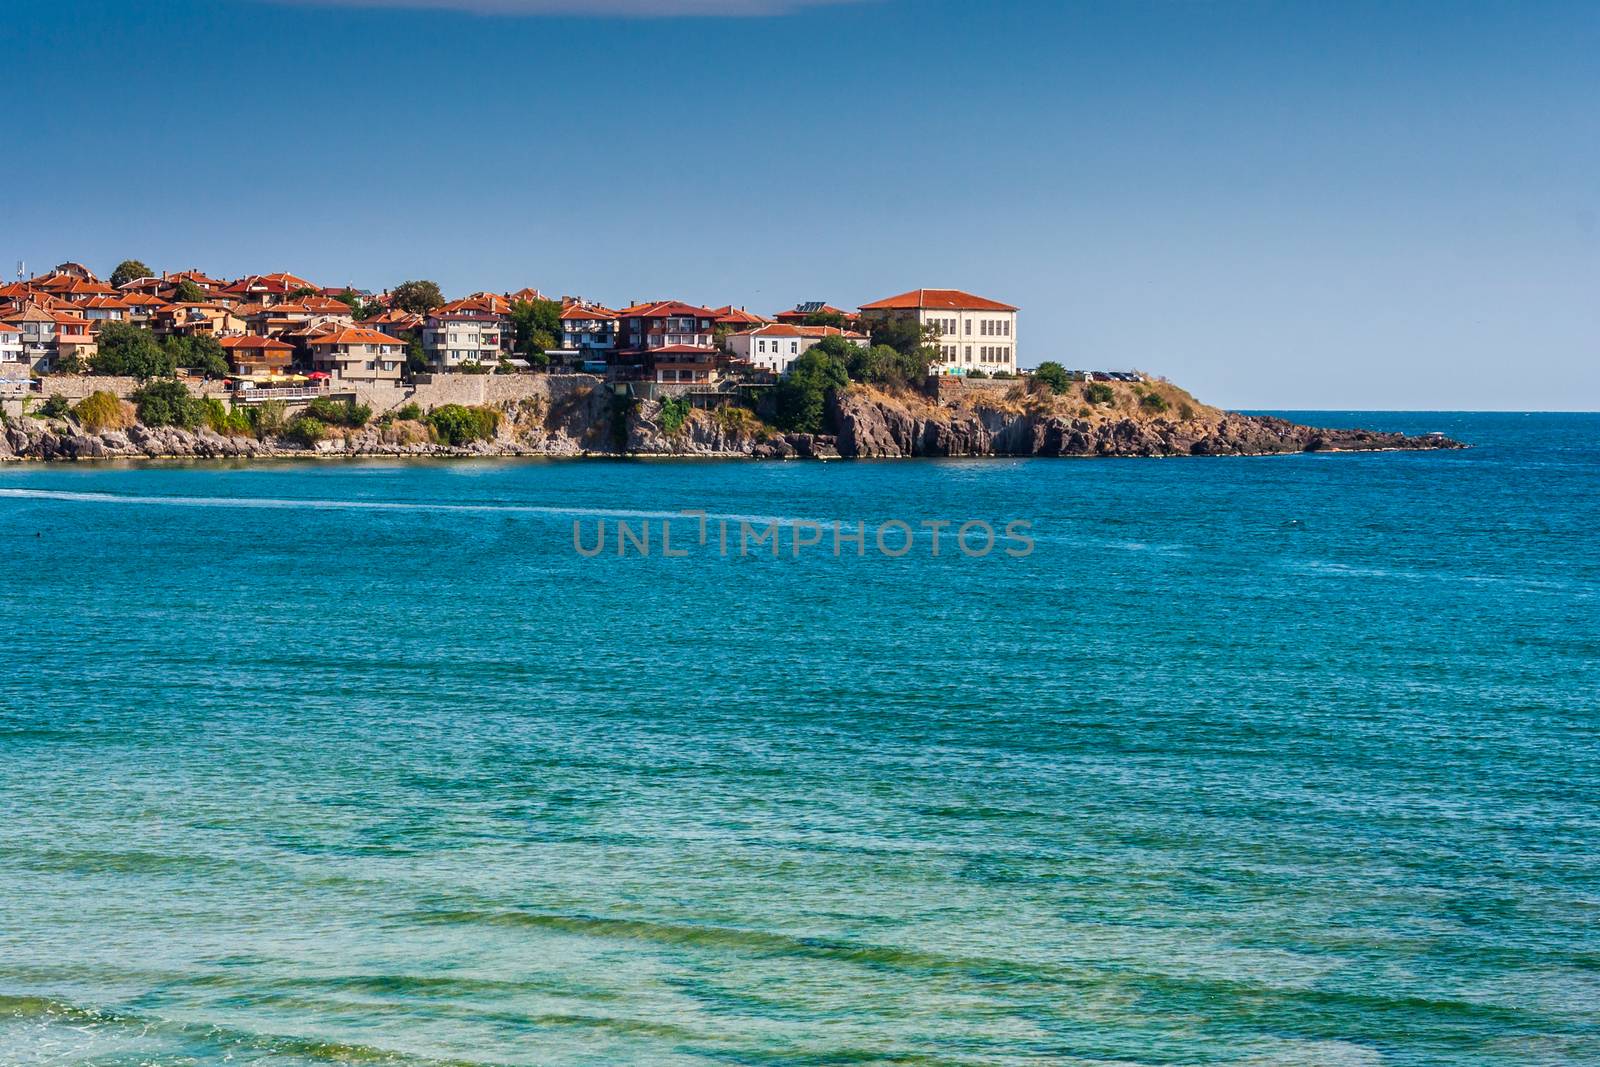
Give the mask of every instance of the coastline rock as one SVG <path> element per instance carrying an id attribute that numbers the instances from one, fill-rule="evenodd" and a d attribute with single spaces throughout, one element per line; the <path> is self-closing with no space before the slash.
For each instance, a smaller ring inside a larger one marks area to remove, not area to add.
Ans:
<path id="1" fill-rule="evenodd" d="M 819 459 L 998 456 L 1091 457 L 1262 455 L 1295 452 L 1462 448 L 1462 444 L 1440 436 L 1414 437 L 1370 430 L 1313 428 L 1270 416 L 1250 416 L 1204 407 L 1174 386 L 1151 383 L 1120 393 L 1111 406 L 1091 407 L 1074 396 L 1030 395 L 1019 386 L 937 403 L 920 393 L 853 386 L 828 394 L 825 414 L 834 434 L 777 433 L 745 409 L 690 410 L 673 432 L 665 429 L 659 402 L 624 403 L 598 387 L 572 391 L 555 398 L 526 398 L 503 405 L 497 438 L 460 447 L 435 444 L 423 422 L 395 421 L 335 432 L 309 449 L 277 439 L 225 435 L 212 430 L 134 425 L 125 430 L 89 434 L 71 420 L 13 420 L 0 431 L 0 459 L 85 460 L 112 458 L 182 458 L 633 455 Z M 1157 390 L 1166 391 L 1160 403 L 1148 403 Z"/>

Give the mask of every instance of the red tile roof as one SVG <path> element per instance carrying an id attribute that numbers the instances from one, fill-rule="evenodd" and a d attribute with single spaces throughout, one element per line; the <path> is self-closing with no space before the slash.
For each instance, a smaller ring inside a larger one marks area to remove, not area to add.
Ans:
<path id="1" fill-rule="evenodd" d="M 839 336 L 853 342 L 869 340 L 866 334 L 830 326 L 807 326 L 788 323 L 774 323 L 741 332 L 734 336 L 757 337 L 799 337 L 820 339 L 831 336 Z"/>
<path id="2" fill-rule="evenodd" d="M 1013 312 L 1019 309 L 1013 306 L 955 289 L 918 289 L 859 306 L 861 310 L 968 310 Z"/>
<path id="3" fill-rule="evenodd" d="M 642 318 L 669 317 L 691 317 L 716 318 L 716 312 L 711 309 L 670 300 L 651 302 L 632 306 L 621 310 L 617 313 L 619 317 Z"/>
<path id="4" fill-rule="evenodd" d="M 599 305 L 584 304 L 576 302 L 569 302 L 563 307 L 560 320 L 586 320 L 590 319 L 601 320 L 615 319 L 619 316 L 619 312 Z"/>
<path id="5" fill-rule="evenodd" d="M 219 343 L 224 349 L 268 350 L 292 352 L 294 347 L 282 341 L 257 335 L 227 336 L 220 339 Z"/>
<path id="6" fill-rule="evenodd" d="M 746 325 L 753 326 L 769 322 L 769 319 L 741 308 L 734 308 L 731 304 L 720 308 L 712 309 L 719 323 L 731 325 Z"/>
<path id="7" fill-rule="evenodd" d="M 308 342 L 312 345 L 317 346 L 334 344 L 384 345 L 404 346 L 406 342 L 375 330 L 352 326 L 338 329 L 324 336 L 316 337 Z"/>

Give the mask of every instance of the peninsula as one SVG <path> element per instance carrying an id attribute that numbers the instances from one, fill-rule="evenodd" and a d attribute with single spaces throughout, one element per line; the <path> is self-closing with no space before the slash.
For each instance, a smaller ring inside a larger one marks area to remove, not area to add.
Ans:
<path id="1" fill-rule="evenodd" d="M 219 280 L 196 270 L 156 274 L 129 259 L 103 283 L 87 266 L 71 262 L 0 288 L 0 459 L 439 455 L 874 458 L 933 456 L 1172 456 L 1461 447 L 1442 437 L 1313 428 L 1214 409 L 1162 378 L 1135 371 L 1072 369 L 1051 359 L 1027 371 L 1017 363 L 1018 307 L 957 289 L 918 289 L 862 304 L 854 312 L 813 300 L 766 317 L 732 305 L 709 307 L 669 299 L 634 303 L 616 310 L 578 297 L 549 298 L 533 287 L 446 300 L 436 283 L 414 280 L 381 292 L 318 285 L 288 272 Z"/>

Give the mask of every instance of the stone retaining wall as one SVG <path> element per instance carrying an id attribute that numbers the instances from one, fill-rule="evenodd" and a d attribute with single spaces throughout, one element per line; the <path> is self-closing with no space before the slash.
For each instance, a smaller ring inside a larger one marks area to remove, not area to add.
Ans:
<path id="1" fill-rule="evenodd" d="M 1013 389 L 1026 388 L 1027 380 L 1022 378 L 1014 379 L 969 379 L 957 376 L 939 375 L 926 379 L 924 392 L 937 403 L 949 403 L 975 393 L 1006 397 Z"/>

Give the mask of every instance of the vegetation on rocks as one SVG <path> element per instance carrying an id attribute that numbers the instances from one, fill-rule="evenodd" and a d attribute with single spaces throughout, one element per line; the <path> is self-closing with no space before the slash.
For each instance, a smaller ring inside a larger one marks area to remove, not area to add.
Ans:
<path id="1" fill-rule="evenodd" d="M 313 447 L 327 435 L 328 429 L 325 423 L 302 413 L 291 419 L 281 432 L 281 437 L 287 442 L 298 447 L 307 448 Z"/>
<path id="2" fill-rule="evenodd" d="M 357 403 L 354 399 L 338 400 L 328 397 L 316 397 L 308 405 L 304 414 L 331 427 L 361 428 L 371 419 L 372 412 L 369 406 Z"/>
<path id="3" fill-rule="evenodd" d="M 447 404 L 435 409 L 429 413 L 426 420 L 440 443 L 456 446 L 462 446 L 473 442 L 493 439 L 498 431 L 502 412 L 494 408 L 483 406 L 465 406 L 457 404 Z"/>
<path id="4" fill-rule="evenodd" d="M 123 430 L 133 423 L 133 413 L 130 406 L 111 392 L 100 390 L 79 401 L 73 408 L 73 415 L 86 430 L 93 433 Z"/>
<path id="5" fill-rule="evenodd" d="M 139 421 L 149 427 L 175 426 L 187 429 L 195 429 L 205 418 L 206 408 L 183 383 L 170 379 L 158 379 L 148 383 L 133 394 Z"/>
<path id="6" fill-rule="evenodd" d="M 1067 371 L 1058 361 L 1044 361 L 1033 371 L 1033 380 L 1046 386 L 1058 395 L 1064 395 L 1070 388 L 1070 377 Z"/>
<path id="7" fill-rule="evenodd" d="M 686 396 L 668 397 L 661 399 L 659 416 L 662 429 L 669 434 L 677 434 L 681 432 L 692 408 L 690 401 Z"/>

